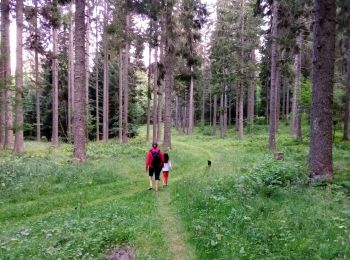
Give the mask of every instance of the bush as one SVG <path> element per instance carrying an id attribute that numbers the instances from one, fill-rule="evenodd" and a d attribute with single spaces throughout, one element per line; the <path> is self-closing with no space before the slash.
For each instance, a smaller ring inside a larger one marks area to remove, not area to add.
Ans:
<path id="1" fill-rule="evenodd" d="M 254 167 L 250 172 L 249 176 L 246 180 L 246 184 L 255 190 L 270 195 L 276 190 L 280 187 L 286 187 L 290 185 L 297 184 L 303 184 L 307 183 L 307 176 L 304 167 L 294 161 L 282 160 L 276 160 L 271 157 L 267 157 L 259 164 Z"/>

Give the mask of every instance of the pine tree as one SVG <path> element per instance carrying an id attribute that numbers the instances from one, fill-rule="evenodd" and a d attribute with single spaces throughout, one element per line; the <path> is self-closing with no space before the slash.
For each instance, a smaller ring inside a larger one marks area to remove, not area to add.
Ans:
<path id="1" fill-rule="evenodd" d="M 16 106 L 15 111 L 16 109 L 15 132 L 16 130 L 15 137 L 15 149 L 16 153 L 22 153 L 24 150 L 24 145 L 23 128 L 24 124 L 23 103 L 23 8 L 24 10 L 23 4 L 23 0 L 16 0 L 16 23 L 17 31 L 16 62 Z"/>
<path id="2" fill-rule="evenodd" d="M 73 156 L 74 160 L 80 162 L 84 162 L 86 159 L 86 115 L 86 103 L 85 99 L 86 97 L 85 90 L 86 92 L 85 81 L 86 74 L 85 71 L 85 29 L 85 0 L 76 0 L 75 25 L 75 51 L 76 55 L 74 67 L 75 78 L 74 79 L 75 90 L 74 97 L 74 149 Z"/>
<path id="3" fill-rule="evenodd" d="M 1 118 L 2 126 L 2 135 L 3 145 L 6 148 L 13 148 L 14 143 L 13 128 L 13 119 L 12 102 L 11 104 L 12 96 L 12 92 L 10 87 L 11 83 L 11 70 L 10 59 L 11 55 L 10 50 L 10 5 L 9 0 L 2 0 L 1 3 L 1 24 L 2 28 L 1 41 L 2 67 L 2 72 L 1 74 L 3 83 L 2 94 L 2 120 Z"/>
<path id="4" fill-rule="evenodd" d="M 276 150 L 276 142 L 277 120 L 277 109 L 276 111 L 277 103 L 277 93 L 278 89 L 277 80 L 277 71 L 278 69 L 277 64 L 278 60 L 277 53 L 277 36 L 278 30 L 277 32 L 278 14 L 278 4 L 279 6 L 278 0 L 273 0 L 272 9 L 272 16 L 271 35 L 272 39 L 271 50 L 271 80 L 270 101 L 270 105 L 269 128 L 269 150 Z"/>
<path id="5" fill-rule="evenodd" d="M 312 100 L 311 115 L 310 119 L 311 123 L 310 132 L 310 177 L 315 181 L 329 180 L 333 178 L 332 147 L 332 100 L 335 54 L 336 4 L 335 0 L 315 0 L 314 11 L 314 19 L 315 23 L 313 27 L 313 51 L 312 90 Z"/>

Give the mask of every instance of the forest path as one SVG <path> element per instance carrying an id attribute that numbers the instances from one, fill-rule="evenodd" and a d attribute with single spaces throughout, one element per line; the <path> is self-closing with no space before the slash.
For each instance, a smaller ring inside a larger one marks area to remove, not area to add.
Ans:
<path id="1" fill-rule="evenodd" d="M 198 172 L 201 172 L 196 170 L 205 170 L 207 167 L 207 159 L 213 159 L 215 156 L 209 148 L 205 147 L 201 147 L 188 144 L 188 142 L 177 139 L 173 141 L 173 146 L 183 152 L 183 158 L 190 159 L 192 163 L 188 164 L 178 165 L 175 164 L 175 172 L 170 172 L 169 180 L 170 186 L 162 188 L 156 194 L 158 214 L 161 222 L 161 227 L 163 231 L 165 239 L 165 243 L 169 249 L 173 258 L 172 259 L 180 260 L 185 259 L 197 259 L 195 251 L 192 247 L 187 233 L 182 223 L 180 216 L 176 211 L 175 207 L 172 203 L 171 197 L 176 195 L 174 194 L 176 188 L 177 182 L 182 181 L 184 176 Z"/>
<path id="2" fill-rule="evenodd" d="M 173 259 L 179 260 L 192 259 L 196 259 L 194 251 L 191 246 L 186 235 L 186 233 L 179 217 L 171 204 L 171 200 L 169 192 L 166 187 L 162 192 L 157 192 L 157 204 L 158 214 L 160 218 L 163 232 L 165 239 L 164 243 L 166 244 L 170 251 L 172 255 Z"/>

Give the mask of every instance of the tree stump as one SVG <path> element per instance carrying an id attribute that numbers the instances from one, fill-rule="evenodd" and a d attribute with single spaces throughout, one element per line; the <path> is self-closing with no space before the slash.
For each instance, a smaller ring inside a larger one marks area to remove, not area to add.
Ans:
<path id="1" fill-rule="evenodd" d="M 284 152 L 280 151 L 276 151 L 278 152 L 274 152 L 274 158 L 277 160 L 283 159 L 284 157 Z"/>

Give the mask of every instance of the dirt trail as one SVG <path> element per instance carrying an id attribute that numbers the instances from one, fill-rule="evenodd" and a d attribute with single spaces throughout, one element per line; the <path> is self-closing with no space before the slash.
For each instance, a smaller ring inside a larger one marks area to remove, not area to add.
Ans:
<path id="1" fill-rule="evenodd" d="M 178 216 L 171 204 L 171 200 L 169 192 L 165 189 L 157 193 L 157 200 L 159 216 L 161 220 L 162 229 L 164 233 L 165 241 L 174 259 L 179 260 L 187 260 L 196 259 L 194 251 L 191 247 L 183 227 L 181 221 Z"/>

